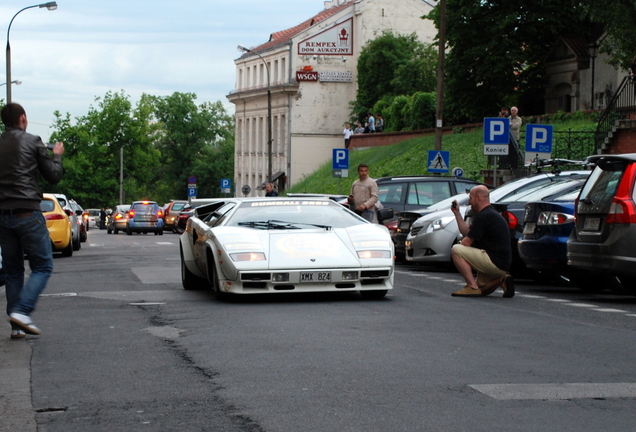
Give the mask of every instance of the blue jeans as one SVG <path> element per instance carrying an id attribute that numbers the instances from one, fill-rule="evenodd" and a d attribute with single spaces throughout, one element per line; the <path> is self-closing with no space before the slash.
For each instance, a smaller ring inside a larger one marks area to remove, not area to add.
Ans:
<path id="1" fill-rule="evenodd" d="M 35 211 L 17 215 L 0 215 L 0 245 L 2 249 L 3 267 L 5 274 L 5 286 L 7 301 L 7 314 L 14 312 L 29 315 L 34 309 L 39 296 L 46 286 L 53 269 L 53 262 L 51 242 L 45 219 L 40 211 Z M 24 281 L 24 254 L 28 256 L 31 274 L 25 285 Z"/>

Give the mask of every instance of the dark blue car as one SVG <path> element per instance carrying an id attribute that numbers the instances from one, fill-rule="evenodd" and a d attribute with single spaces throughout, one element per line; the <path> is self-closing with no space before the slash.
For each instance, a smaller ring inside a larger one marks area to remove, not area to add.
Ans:
<path id="1" fill-rule="evenodd" d="M 549 201 L 542 201 L 527 203 L 525 207 L 523 231 L 522 235 L 518 241 L 518 248 L 519 256 L 528 268 L 536 271 L 547 277 L 561 278 L 565 277 L 569 279 L 567 275 L 567 241 L 575 226 L 574 209 L 575 200 L 579 193 L 578 189 Z"/>

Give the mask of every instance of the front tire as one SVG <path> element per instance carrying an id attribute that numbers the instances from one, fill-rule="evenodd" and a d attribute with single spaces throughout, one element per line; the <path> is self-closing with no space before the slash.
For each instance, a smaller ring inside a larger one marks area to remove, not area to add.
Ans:
<path id="1" fill-rule="evenodd" d="M 66 248 L 65 247 L 62 251 L 62 256 L 67 257 L 68 257 L 72 256 L 73 252 L 73 243 L 74 242 L 70 241 Z"/>
<path id="2" fill-rule="evenodd" d="M 206 287 L 207 283 L 205 279 L 200 278 L 194 274 L 188 269 L 184 259 L 183 252 L 182 248 L 180 246 L 181 266 L 181 271 L 182 285 L 185 290 L 199 290 Z"/>

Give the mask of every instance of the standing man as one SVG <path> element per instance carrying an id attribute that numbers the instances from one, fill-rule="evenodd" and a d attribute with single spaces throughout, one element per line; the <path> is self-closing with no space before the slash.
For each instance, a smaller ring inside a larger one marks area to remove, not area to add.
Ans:
<path id="1" fill-rule="evenodd" d="M 375 133 L 375 120 L 371 111 L 368 112 L 367 121 L 367 126 L 370 134 L 371 133 Z"/>
<path id="2" fill-rule="evenodd" d="M 265 189 L 266 189 L 266 193 L 265 196 L 268 197 L 277 197 L 278 195 L 279 194 L 275 191 L 272 183 L 267 183 Z"/>
<path id="3" fill-rule="evenodd" d="M 376 182 L 368 176 L 368 165 L 364 164 L 359 164 L 358 169 L 359 179 L 355 180 L 352 185 L 350 194 L 348 200 L 351 209 L 365 219 L 371 222 L 377 222 L 377 218 L 375 210 L 375 205 L 378 201 L 378 187 Z"/>
<path id="4" fill-rule="evenodd" d="M 510 131 L 518 144 L 520 137 L 520 129 L 522 125 L 522 119 L 518 115 L 518 109 L 515 105 L 510 110 L 511 114 L 509 118 L 510 120 Z"/>
<path id="5" fill-rule="evenodd" d="M 0 116 L 7 130 L 0 136 L 0 243 L 5 274 L 7 309 L 12 329 L 11 338 L 23 338 L 26 333 L 36 335 L 40 334 L 40 330 L 34 325 L 30 315 L 34 309 L 39 296 L 46 286 L 53 269 L 53 261 L 49 233 L 40 206 L 42 194 L 37 184 L 38 171 L 50 183 L 55 184 L 59 182 L 63 173 L 61 157 L 64 152 L 63 142 L 57 142 L 53 148 L 53 157 L 49 155 L 47 148 L 40 138 L 26 132 L 28 123 L 25 111 L 19 104 L 11 103 L 2 108 Z M 28 257 L 31 274 L 25 284 L 24 263 L 25 253 Z"/>
<path id="6" fill-rule="evenodd" d="M 474 214 L 472 223 L 469 227 L 462 217 L 457 201 L 453 202 L 451 209 L 455 216 L 460 231 L 464 237 L 460 244 L 454 245 L 451 251 L 451 256 L 456 267 L 466 282 L 466 286 L 461 290 L 452 293 L 452 296 L 486 296 L 495 291 L 499 286 L 503 287 L 505 297 L 514 297 L 514 280 L 507 272 L 511 265 L 512 261 L 511 243 L 509 229 L 506 221 L 495 209 L 490 203 L 489 192 L 486 186 L 480 185 L 474 187 L 470 190 L 468 202 Z M 477 280 L 473 274 L 473 270 L 477 270 Z"/>
<path id="7" fill-rule="evenodd" d="M 346 148 L 350 147 L 349 146 L 351 136 L 354 135 L 354 132 L 351 128 L 350 123 L 346 123 L 343 132 L 345 149 Z"/>

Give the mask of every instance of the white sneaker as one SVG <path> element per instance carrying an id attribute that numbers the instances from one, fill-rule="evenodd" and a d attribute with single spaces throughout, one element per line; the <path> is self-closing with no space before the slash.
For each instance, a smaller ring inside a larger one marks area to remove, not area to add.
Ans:
<path id="1" fill-rule="evenodd" d="M 18 313 L 11 313 L 9 321 L 13 324 L 13 327 L 23 331 L 27 334 L 36 335 L 42 334 L 41 333 L 40 329 L 35 326 L 31 320 L 30 316 Z"/>
<path id="2" fill-rule="evenodd" d="M 25 338 L 26 335 L 24 331 L 15 329 L 11 331 L 11 339 L 20 339 Z"/>

